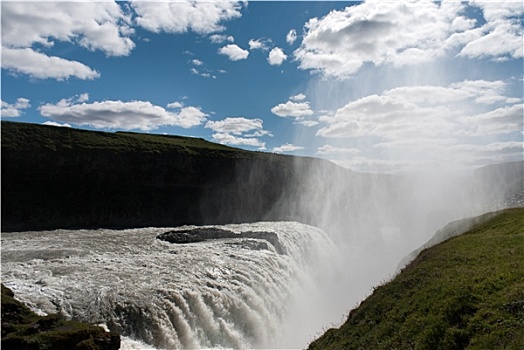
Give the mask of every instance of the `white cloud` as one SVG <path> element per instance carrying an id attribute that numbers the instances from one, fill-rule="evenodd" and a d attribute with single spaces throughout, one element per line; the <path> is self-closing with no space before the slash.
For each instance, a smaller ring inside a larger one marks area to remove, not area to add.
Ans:
<path id="1" fill-rule="evenodd" d="M 129 37 L 134 31 L 130 26 L 131 18 L 125 14 L 117 3 L 108 2 L 2 2 L 2 67 L 13 72 L 23 74 L 42 79 L 51 78 L 62 80 L 74 77 L 81 79 L 91 79 L 98 78 L 100 74 L 82 63 L 65 59 L 60 57 L 51 57 L 45 54 L 46 48 L 52 47 L 56 41 L 67 42 L 81 46 L 89 50 L 99 50 L 110 56 L 122 56 L 129 55 L 135 44 Z M 41 51 L 37 51 L 32 47 L 36 44 L 42 46 Z"/>
<path id="2" fill-rule="evenodd" d="M 217 44 L 221 44 L 225 42 L 234 42 L 234 37 L 220 34 L 214 34 L 209 37 L 209 38 L 212 43 Z"/>
<path id="3" fill-rule="evenodd" d="M 296 41 L 297 37 L 297 33 L 295 29 L 291 29 L 286 36 L 286 39 L 287 43 L 291 45 Z"/>
<path id="4" fill-rule="evenodd" d="M 290 97 L 290 100 L 295 101 L 301 101 L 306 99 L 306 95 L 302 94 L 304 93 L 300 93 L 296 95 Z"/>
<path id="5" fill-rule="evenodd" d="M 301 45 L 294 53 L 300 68 L 320 72 L 324 75 L 341 79 L 347 78 L 358 71 L 366 63 L 372 63 L 377 66 L 387 64 L 402 66 L 434 61 L 438 58 L 455 53 L 472 58 L 522 58 L 523 45 L 522 12 L 522 4 L 506 4 L 476 2 L 468 5 L 457 2 L 427 2 L 423 1 L 397 2 L 370 1 L 348 7 L 340 11 L 333 11 L 322 18 L 312 18 L 306 23 L 304 36 Z M 467 18 L 467 6 L 476 6 L 482 9 L 486 21 L 484 25 L 472 18 Z"/>
<path id="6" fill-rule="evenodd" d="M 480 131 L 479 120 L 495 120 L 489 116 L 496 114 L 511 115 L 513 123 L 502 126 L 499 122 L 496 128 L 492 124 L 489 130 L 504 129 L 517 126 L 514 120 L 519 111 L 520 105 L 506 106 L 480 116 L 470 116 L 476 114 L 474 110 L 501 102 L 505 102 L 508 98 L 502 94 L 505 84 L 500 81 L 489 82 L 481 81 L 465 81 L 451 84 L 447 87 L 429 86 L 418 86 L 402 87 L 389 90 L 380 95 L 370 95 L 349 103 L 337 110 L 334 116 L 321 117 L 320 120 L 328 125 L 320 129 L 317 134 L 326 137 L 363 137 L 372 135 L 391 140 L 402 138 L 425 137 L 431 138 L 442 137 L 449 137 L 453 134 L 471 134 Z M 467 123 L 475 119 L 475 123 L 469 128 Z M 477 131 L 471 131 L 473 125 Z M 460 123 L 461 119 L 466 122 Z"/>
<path id="7" fill-rule="evenodd" d="M 317 148 L 317 154 L 322 155 L 355 155 L 360 153 L 361 152 L 359 149 L 353 148 L 345 148 L 337 147 L 327 144 L 323 146 Z"/>
<path id="8" fill-rule="evenodd" d="M 286 56 L 281 48 L 275 47 L 270 51 L 267 61 L 272 65 L 281 65 L 287 58 L 287 56 Z"/>
<path id="9" fill-rule="evenodd" d="M 302 125 L 308 127 L 312 127 L 318 125 L 319 123 L 318 121 L 310 120 L 306 120 L 298 119 L 292 123 L 295 123 L 293 124 Z"/>
<path id="10" fill-rule="evenodd" d="M 18 117 L 22 114 L 21 110 L 26 109 L 30 107 L 29 99 L 23 98 L 18 98 L 14 104 L 10 104 L 6 102 L 2 101 L 0 101 L 1 105 L 1 109 L 0 114 L 1 117 Z"/>
<path id="11" fill-rule="evenodd" d="M 506 106 L 483 113 L 462 118 L 464 127 L 456 133 L 460 135 L 475 136 L 489 136 L 515 133 L 517 132 L 522 134 L 523 130 L 523 126 L 524 106 L 520 103 L 509 106 Z"/>
<path id="12" fill-rule="evenodd" d="M 193 59 L 191 62 L 193 65 L 198 66 L 202 66 L 204 64 L 201 60 L 197 59 Z"/>
<path id="13" fill-rule="evenodd" d="M 303 102 L 295 103 L 297 102 L 287 101 L 289 102 L 279 104 L 271 109 L 271 112 L 280 117 L 293 117 L 298 118 L 315 114 L 311 109 L 308 102 Z"/>
<path id="14" fill-rule="evenodd" d="M 71 77 L 75 77 L 79 79 L 88 80 L 100 77 L 100 73 L 79 62 L 67 60 L 59 57 L 49 56 L 35 51 L 29 48 L 14 49 L 3 47 L 1 55 L 2 57 L 2 68 L 6 69 L 12 72 L 17 73 L 26 74 L 34 78 L 43 79 L 51 78 L 59 80 L 65 80 Z"/>
<path id="15" fill-rule="evenodd" d="M 230 20 L 241 17 L 242 2 L 236 1 L 225 1 L 207 2 L 184 0 L 169 2 L 157 2 L 133 1 L 132 6 L 137 14 L 136 23 L 146 29 L 156 33 L 162 32 L 171 33 L 183 33 L 191 30 L 200 34 L 205 34 L 222 31 L 226 28 L 220 23 Z"/>
<path id="16" fill-rule="evenodd" d="M 207 115 L 198 108 L 190 106 L 181 108 L 177 113 L 170 112 L 159 106 L 154 105 L 146 101 L 132 101 L 128 102 L 107 100 L 99 102 L 75 104 L 72 99 L 64 99 L 55 104 L 46 104 L 39 107 L 40 114 L 57 122 L 91 126 L 95 128 L 108 129 L 120 129 L 131 130 L 136 129 L 145 131 L 154 130 L 161 126 L 176 126 L 184 128 L 190 128 L 202 124 L 206 119 Z"/>
<path id="17" fill-rule="evenodd" d="M 283 145 L 282 146 L 273 148 L 272 152 L 277 153 L 291 152 L 304 149 L 304 147 L 298 146 L 291 144 L 288 143 Z"/>
<path id="18" fill-rule="evenodd" d="M 265 143 L 255 138 L 248 138 L 235 136 L 227 133 L 216 133 L 212 135 L 213 140 L 222 144 L 240 146 L 247 146 L 258 147 L 259 150 L 266 150 Z"/>
<path id="19" fill-rule="evenodd" d="M 51 121 L 47 121 L 41 124 L 43 125 L 59 127 L 71 127 L 71 125 L 66 123 L 64 124 L 59 123 Z"/>
<path id="20" fill-rule="evenodd" d="M 250 39 L 248 44 L 249 44 L 250 51 L 251 50 L 264 50 L 264 51 L 268 50 L 270 45 L 271 45 L 271 40 L 262 38 L 258 39 Z"/>
<path id="21" fill-rule="evenodd" d="M 78 102 L 82 103 L 83 102 L 87 102 L 89 99 L 89 94 L 87 93 L 83 93 L 78 96 L 77 101 Z"/>
<path id="22" fill-rule="evenodd" d="M 257 147 L 261 150 L 265 150 L 265 142 L 260 141 L 257 137 L 268 136 L 272 136 L 269 131 L 263 129 L 263 120 L 257 118 L 253 119 L 250 119 L 242 117 L 228 117 L 223 120 L 215 121 L 208 121 L 204 127 L 216 131 L 212 136 L 214 140 L 222 144 L 235 145 L 240 145 Z M 253 132 L 248 135 L 247 132 Z"/>
<path id="23" fill-rule="evenodd" d="M 170 103 L 167 105 L 167 108 L 176 109 L 182 108 L 185 105 L 181 102 L 177 101 Z"/>
<path id="24" fill-rule="evenodd" d="M 55 40 L 75 43 L 90 50 L 100 50 L 111 56 L 124 56 L 129 54 L 135 45 L 129 37 L 134 32 L 130 26 L 131 18 L 123 12 L 118 3 L 112 1 L 98 2 L 40 2 L 2 2 L 2 46 L 16 48 L 25 48 L 30 47 L 34 44 L 39 44 L 45 46 L 52 46 Z"/>
<path id="25" fill-rule="evenodd" d="M 509 141 L 507 142 L 497 142 L 483 145 L 475 144 L 463 144 L 452 146 L 452 149 L 455 151 L 477 153 L 479 152 L 484 153 L 498 153 L 502 151 L 507 153 L 522 152 L 524 144 L 523 142 Z"/>
<path id="26" fill-rule="evenodd" d="M 219 54 L 225 55 L 226 56 L 232 61 L 236 61 L 240 60 L 247 59 L 249 53 L 250 52 L 241 48 L 235 44 L 229 44 L 219 49 Z"/>
<path id="27" fill-rule="evenodd" d="M 216 79 L 216 76 L 211 73 L 210 71 L 204 72 L 202 72 L 193 67 L 193 68 L 190 69 L 191 73 L 205 78 L 211 78 Z"/>
<path id="28" fill-rule="evenodd" d="M 249 119 L 242 117 L 228 117 L 223 120 L 217 121 L 208 121 L 204 127 L 211 129 L 216 132 L 225 133 L 229 133 L 237 135 L 244 133 L 249 131 L 262 129 L 263 120 L 259 119 Z"/>
<path id="29" fill-rule="evenodd" d="M 485 58 L 504 59 L 511 58 L 518 59 L 524 56 L 522 39 L 524 34 L 522 19 L 524 12 L 524 5 L 520 2 L 484 2 L 478 1 L 473 4 L 482 9 L 486 23 L 478 30 L 474 31 L 475 36 L 463 47 L 459 55 L 474 58 Z"/>
<path id="30" fill-rule="evenodd" d="M 375 165 L 383 170 L 390 164 L 392 170 L 403 164 L 415 169 L 416 165 L 439 166 L 445 165 L 462 167 L 491 160 L 505 161 L 514 160 L 517 156 L 515 149 L 522 139 L 524 107 L 521 103 L 507 103 L 513 99 L 505 97 L 506 84 L 501 81 L 467 80 L 443 86 L 411 86 L 394 88 L 377 95 L 369 95 L 347 103 L 333 114 L 319 117 L 319 121 L 324 125 L 317 130 L 317 136 L 328 138 L 336 138 L 340 146 L 334 147 L 326 145 L 318 149 L 317 154 L 343 156 L 343 150 L 365 149 L 368 154 L 360 154 L 357 160 L 351 152 L 347 154 L 346 164 L 351 164 L 355 170 L 367 171 Z M 488 150 L 494 154 L 487 154 Z"/>
<path id="31" fill-rule="evenodd" d="M 268 136 L 273 137 L 273 135 L 270 131 L 266 130 L 257 130 L 250 134 L 246 134 L 243 136 L 248 137 L 257 137 Z"/>

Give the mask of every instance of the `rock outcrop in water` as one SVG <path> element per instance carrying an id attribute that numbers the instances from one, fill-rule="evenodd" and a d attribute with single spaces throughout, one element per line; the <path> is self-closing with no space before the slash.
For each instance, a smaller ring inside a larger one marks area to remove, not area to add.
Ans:
<path id="1" fill-rule="evenodd" d="M 172 243 L 181 244 L 202 242 L 202 241 L 218 239 L 248 239 L 265 240 L 271 244 L 279 254 L 285 254 L 285 249 L 279 242 L 277 234 L 273 232 L 251 231 L 236 233 L 232 231 L 209 227 L 200 227 L 192 229 L 168 231 L 157 236 L 158 239 Z M 256 248 L 260 248 L 262 246 L 248 242 L 247 244 Z"/>
<path id="2" fill-rule="evenodd" d="M 42 349 L 65 350 L 116 350 L 120 348 L 120 335 L 112 332 L 106 332 L 102 327 L 73 321 L 62 320 L 58 315 L 38 316 L 13 297 L 14 293 L 2 284 L 1 289 L 1 346 L 5 349 L 12 349 L 37 350 Z"/>

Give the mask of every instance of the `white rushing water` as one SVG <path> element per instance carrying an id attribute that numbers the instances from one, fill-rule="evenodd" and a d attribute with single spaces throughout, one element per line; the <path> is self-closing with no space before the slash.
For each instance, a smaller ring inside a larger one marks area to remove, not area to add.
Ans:
<path id="1" fill-rule="evenodd" d="M 16 297 L 41 313 L 60 312 L 68 318 L 102 324 L 124 335 L 123 348 L 132 349 L 147 348 L 297 348 L 304 347 L 324 326 L 341 317 L 340 304 L 330 309 L 330 301 L 324 289 L 325 281 L 334 279 L 339 265 L 336 247 L 324 232 L 314 227 L 292 222 L 261 223 L 219 226 L 235 232 L 258 231 L 276 232 L 285 254 L 279 254 L 271 244 L 256 244 L 264 241 L 252 239 L 224 239 L 181 245 L 172 244 L 156 239 L 156 235 L 171 229 L 153 228 L 118 230 L 62 230 L 38 232 L 2 233 L 2 282 L 14 291 Z"/>

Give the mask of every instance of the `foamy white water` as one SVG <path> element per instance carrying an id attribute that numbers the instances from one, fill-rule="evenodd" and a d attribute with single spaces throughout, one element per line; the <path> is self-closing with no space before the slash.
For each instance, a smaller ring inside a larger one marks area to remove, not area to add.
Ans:
<path id="1" fill-rule="evenodd" d="M 220 226 L 225 229 L 237 232 L 248 231 L 262 231 L 275 232 L 286 253 L 280 255 L 269 242 L 266 249 L 257 248 L 252 239 L 225 239 L 182 245 L 172 244 L 155 239 L 157 235 L 171 229 L 153 228 L 121 230 L 62 230 L 39 232 L 2 233 L 2 282 L 15 292 L 16 297 L 41 313 L 59 312 L 73 319 L 104 324 L 123 335 L 123 348 L 134 349 L 147 347 L 168 349 L 183 348 L 302 348 L 325 326 L 341 317 L 340 305 L 330 308 L 329 295 L 322 289 L 323 281 L 332 281 L 340 263 L 335 246 L 324 232 L 314 227 L 292 222 L 263 223 Z"/>

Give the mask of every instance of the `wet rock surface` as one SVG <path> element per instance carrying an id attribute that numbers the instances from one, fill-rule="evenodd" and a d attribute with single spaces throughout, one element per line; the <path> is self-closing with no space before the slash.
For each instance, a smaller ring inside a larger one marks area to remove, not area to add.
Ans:
<path id="1" fill-rule="evenodd" d="M 210 227 L 202 227 L 193 229 L 168 231 L 157 236 L 158 239 L 172 243 L 179 244 L 196 243 L 205 241 L 219 239 L 237 239 L 241 240 L 232 244 L 239 244 L 248 249 L 256 249 L 254 250 L 268 249 L 267 245 L 264 246 L 263 242 L 254 243 L 253 241 L 246 241 L 245 239 L 265 240 L 271 244 L 279 254 L 285 254 L 285 249 L 280 243 L 277 234 L 273 232 L 255 231 L 250 231 L 239 233 L 227 230 Z"/>
<path id="2" fill-rule="evenodd" d="M 2 284 L 1 305 L 1 347 L 7 349 L 42 349 L 67 350 L 71 349 L 84 350 L 116 350 L 120 348 L 121 342 L 119 333 L 107 332 L 101 327 L 89 324 L 72 321 L 67 321 L 55 314 L 44 316 L 38 316 L 23 304 L 14 298 L 14 293 Z"/>

